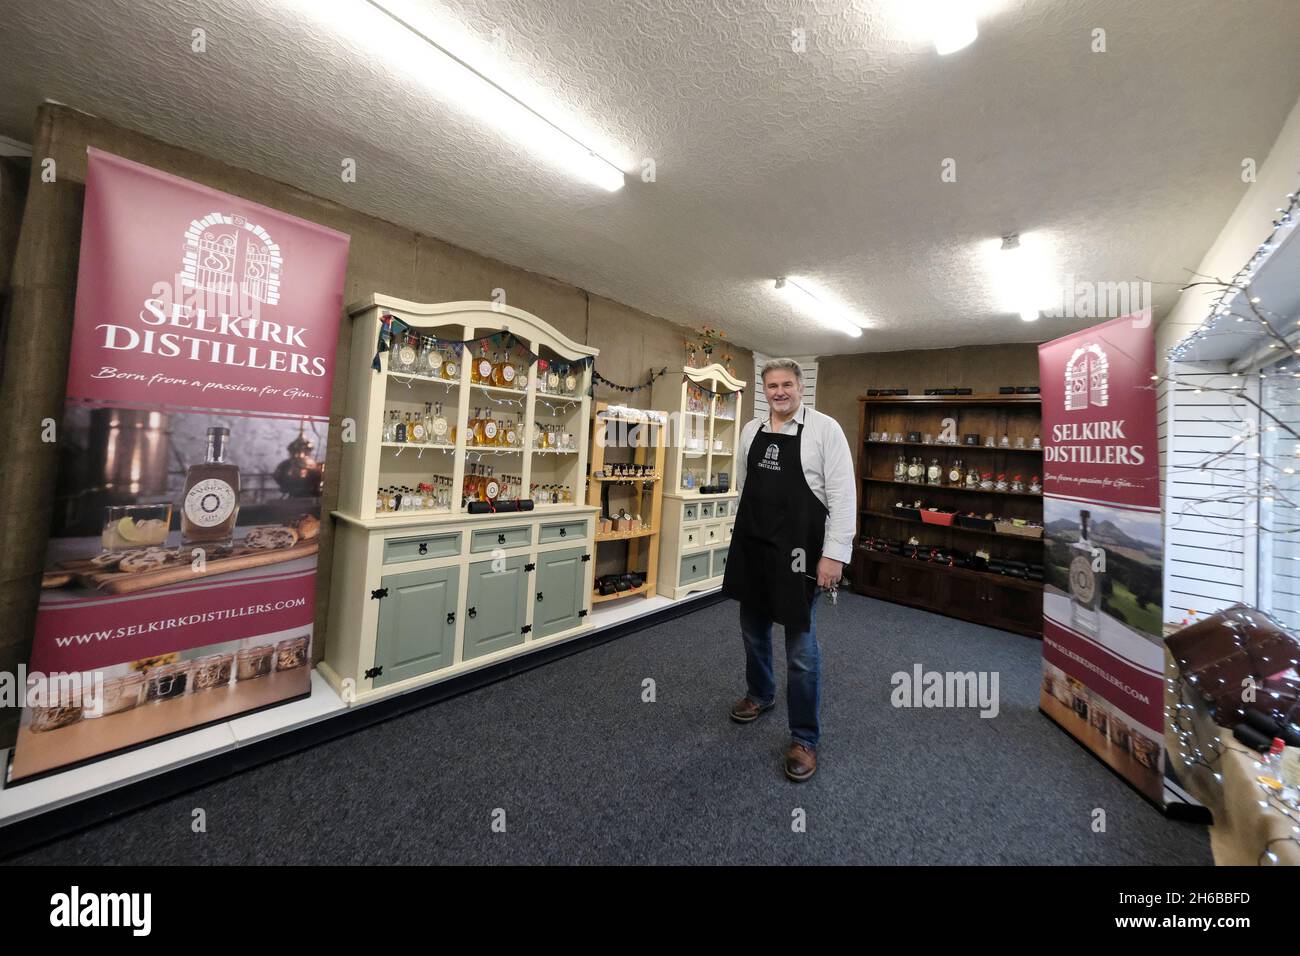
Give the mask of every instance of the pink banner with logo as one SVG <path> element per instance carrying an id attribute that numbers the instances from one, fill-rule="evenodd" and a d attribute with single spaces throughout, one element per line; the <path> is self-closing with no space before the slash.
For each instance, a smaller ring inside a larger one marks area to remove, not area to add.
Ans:
<path id="1" fill-rule="evenodd" d="M 9 773 L 18 780 L 309 693 L 321 493 L 331 391 L 349 241 L 344 234 L 96 150 L 90 150 L 65 412 L 56 433 L 61 462 L 32 655 L 27 702 Z M 41 681 L 65 675 L 57 691 Z"/>
<path id="2" fill-rule="evenodd" d="M 1154 802 L 1162 802 L 1164 737 L 1162 603 L 1163 541 L 1160 510 L 1155 388 L 1155 346 L 1150 313 L 1119 318 L 1039 346 L 1043 418 L 1045 565 L 1042 710 Z"/>

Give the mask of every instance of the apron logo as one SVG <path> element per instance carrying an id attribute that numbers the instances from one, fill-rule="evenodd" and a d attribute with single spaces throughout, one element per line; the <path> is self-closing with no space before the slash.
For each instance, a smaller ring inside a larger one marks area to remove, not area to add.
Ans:
<path id="1" fill-rule="evenodd" d="M 763 457 L 757 464 L 760 467 L 778 471 L 781 469 L 778 459 L 779 455 L 779 447 L 774 443 L 768 445 Z"/>

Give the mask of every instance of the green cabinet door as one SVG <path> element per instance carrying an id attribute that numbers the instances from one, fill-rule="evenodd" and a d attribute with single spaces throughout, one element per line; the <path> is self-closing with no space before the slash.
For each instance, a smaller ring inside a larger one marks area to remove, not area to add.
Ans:
<path id="1" fill-rule="evenodd" d="M 580 547 L 558 551 L 544 552 L 538 555 L 532 637 L 538 638 L 568 630 L 580 624 L 580 611 L 585 607 L 585 574 L 584 549 Z"/>
<path id="2" fill-rule="evenodd" d="M 453 663 L 456 626 L 455 617 L 460 568 L 453 566 L 383 576 L 380 583 L 388 592 L 380 601 L 375 666 L 381 670 L 373 677 L 373 686 L 378 688 L 445 667 Z"/>
<path id="3" fill-rule="evenodd" d="M 525 639 L 522 630 L 526 617 L 529 580 L 529 572 L 524 569 L 528 559 L 526 554 L 503 559 L 495 570 L 493 559 L 472 563 L 468 566 L 468 588 L 464 627 L 463 661 L 471 659 L 522 643 Z"/>

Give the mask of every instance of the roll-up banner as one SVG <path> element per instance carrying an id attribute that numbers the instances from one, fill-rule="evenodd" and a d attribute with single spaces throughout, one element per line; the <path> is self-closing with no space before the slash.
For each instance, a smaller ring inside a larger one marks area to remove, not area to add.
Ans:
<path id="1" fill-rule="evenodd" d="M 23 715 L 9 770 L 10 780 L 20 780 L 309 694 L 321 491 L 331 390 L 349 242 L 344 234 L 93 149 L 89 153 L 74 324 L 63 420 L 42 425 L 59 449 L 58 477 Z"/>
<path id="2" fill-rule="evenodd" d="M 1162 547 L 1155 390 L 1155 345 L 1150 313 L 1120 318 L 1038 346 L 1043 417 L 1045 560 L 1043 671 L 1039 708 L 1152 801 L 1163 805 L 1164 724 L 1162 615 Z"/>

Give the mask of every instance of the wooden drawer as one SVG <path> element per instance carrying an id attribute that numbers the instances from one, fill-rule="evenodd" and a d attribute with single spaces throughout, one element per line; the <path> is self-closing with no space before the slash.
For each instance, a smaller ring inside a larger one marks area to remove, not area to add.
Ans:
<path id="1" fill-rule="evenodd" d="M 732 502 L 723 500 L 716 502 L 715 513 L 716 517 L 721 518 L 728 517 L 732 512 Z"/>
<path id="2" fill-rule="evenodd" d="M 701 520 L 709 520 L 713 519 L 715 512 L 715 502 L 701 502 L 699 505 L 699 516 Z"/>
<path id="3" fill-rule="evenodd" d="M 710 555 L 708 551 L 700 552 L 686 555 L 681 558 L 680 565 L 678 586 L 685 585 L 708 578 L 710 574 Z"/>
<path id="4" fill-rule="evenodd" d="M 474 530 L 472 534 L 470 549 L 472 553 L 489 552 L 497 548 L 508 549 L 530 546 L 532 542 L 532 525 L 522 525 Z"/>
<path id="5" fill-rule="evenodd" d="M 700 520 L 700 502 L 692 502 L 683 505 L 683 522 L 692 522 Z"/>
<path id="6" fill-rule="evenodd" d="M 430 534 L 406 538 L 391 538 L 385 540 L 383 564 L 392 564 L 459 555 L 461 548 L 461 531 Z"/>
<path id="7" fill-rule="evenodd" d="M 711 574 L 716 577 L 724 574 L 725 572 L 729 549 L 725 547 L 717 549 L 712 552 L 712 561 Z"/>
<path id="8" fill-rule="evenodd" d="M 727 540 L 725 537 L 725 525 L 722 523 L 713 523 L 704 526 L 702 530 L 702 544 L 710 548 L 723 543 Z"/>
<path id="9" fill-rule="evenodd" d="M 543 544 L 561 541 L 584 541 L 587 536 L 587 522 L 583 520 L 570 521 L 541 524 L 539 534 L 539 544 Z"/>
<path id="10" fill-rule="evenodd" d="M 734 535 L 735 520 L 727 521 L 723 526 L 723 540 L 729 543 Z"/>
<path id="11" fill-rule="evenodd" d="M 689 550 L 705 546 L 704 527 L 696 525 L 683 528 L 681 532 L 681 547 L 683 551 Z"/>

